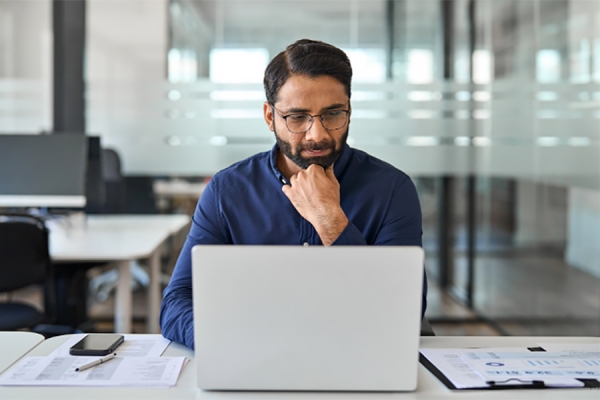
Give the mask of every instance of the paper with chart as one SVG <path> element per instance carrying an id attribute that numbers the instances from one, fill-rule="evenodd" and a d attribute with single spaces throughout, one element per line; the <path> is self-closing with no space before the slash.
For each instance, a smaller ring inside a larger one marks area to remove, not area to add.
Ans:
<path id="1" fill-rule="evenodd" d="M 113 386 L 148 387 L 170 387 L 175 386 L 186 357 L 117 357 L 105 363 L 77 373 L 74 369 L 94 360 L 98 357 L 70 356 L 47 356 L 45 357 L 26 357 L 0 376 L 0 385 L 15 386 Z"/>
<path id="2" fill-rule="evenodd" d="M 171 341 L 163 337 L 159 334 L 147 335 L 149 334 L 124 334 L 124 342 L 117 348 L 116 352 L 119 357 L 160 357 Z M 85 334 L 74 334 L 64 343 L 58 348 L 52 352 L 50 356 L 70 356 L 69 351 L 70 347 L 87 335 Z"/>
<path id="3" fill-rule="evenodd" d="M 420 353 L 428 359 L 457 389 L 480 388 L 485 388 L 488 386 L 479 374 L 478 374 L 466 363 L 462 359 L 456 352 L 457 349 L 420 349 Z"/>
<path id="4" fill-rule="evenodd" d="M 547 352 L 533 352 L 525 348 L 484 348 L 470 349 L 448 348 L 420 349 L 420 353 L 426 358 L 458 389 L 489 388 L 488 381 L 502 382 L 507 380 L 506 385 L 517 385 L 526 384 L 534 380 L 542 380 L 547 387 L 583 387 L 584 383 L 575 378 L 581 378 L 600 379 L 600 352 L 596 352 L 594 345 L 555 345 L 537 344 L 545 349 L 552 350 Z"/>
<path id="5" fill-rule="evenodd" d="M 519 351 L 508 351 L 504 348 L 491 349 L 465 350 L 458 351 L 457 355 L 486 381 L 504 382 L 510 379 L 510 382 L 530 382 L 534 380 L 541 380 L 548 386 L 583 386 L 582 382 L 576 380 L 577 378 L 590 379 L 600 379 L 600 354 L 595 352 L 567 351 L 530 351 L 526 349 Z"/>

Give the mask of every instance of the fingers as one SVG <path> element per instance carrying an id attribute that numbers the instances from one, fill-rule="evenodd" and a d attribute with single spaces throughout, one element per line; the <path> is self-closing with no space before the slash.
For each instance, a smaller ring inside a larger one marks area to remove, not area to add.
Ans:
<path id="1" fill-rule="evenodd" d="M 312 164 L 304 171 L 311 173 L 315 173 L 323 170 L 323 167 L 317 164 Z M 302 172 L 301 170 L 300 172 Z"/>
<path id="2" fill-rule="evenodd" d="M 293 175 L 289 178 L 289 183 L 282 186 L 282 191 L 287 194 L 296 183 L 309 181 L 315 178 L 319 175 L 324 175 L 332 181 L 337 183 L 337 179 L 335 176 L 333 165 L 328 166 L 330 167 L 324 168 L 317 164 L 312 164 L 305 170 L 300 170 L 297 174 Z"/>
<path id="3" fill-rule="evenodd" d="M 296 181 L 297 180 L 297 176 L 296 175 L 292 175 L 289 179 L 288 183 L 283 185 L 282 186 L 282 191 L 289 199 L 292 193 L 292 187 Z"/>

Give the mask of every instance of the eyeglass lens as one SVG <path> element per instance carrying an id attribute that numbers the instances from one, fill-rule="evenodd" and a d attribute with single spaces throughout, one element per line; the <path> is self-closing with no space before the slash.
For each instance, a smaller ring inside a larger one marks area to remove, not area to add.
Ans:
<path id="1" fill-rule="evenodd" d="M 346 124 L 347 116 L 347 111 L 339 111 L 335 110 L 335 111 L 326 112 L 319 117 L 325 129 L 332 130 L 340 129 Z M 307 114 L 292 114 L 287 116 L 286 121 L 288 129 L 293 132 L 301 133 L 310 129 L 314 118 Z"/>

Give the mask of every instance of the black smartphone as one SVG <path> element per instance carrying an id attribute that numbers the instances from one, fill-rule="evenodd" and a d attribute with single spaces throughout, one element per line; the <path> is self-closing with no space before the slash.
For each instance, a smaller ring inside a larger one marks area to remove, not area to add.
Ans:
<path id="1" fill-rule="evenodd" d="M 117 334 L 88 334 L 82 339 L 70 348 L 70 354 L 73 355 L 98 356 L 103 356 L 114 352 L 117 348 L 124 340 L 124 336 Z"/>

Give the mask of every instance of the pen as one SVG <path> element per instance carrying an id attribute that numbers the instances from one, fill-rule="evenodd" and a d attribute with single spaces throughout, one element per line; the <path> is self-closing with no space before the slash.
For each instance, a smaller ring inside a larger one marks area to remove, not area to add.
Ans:
<path id="1" fill-rule="evenodd" d="M 101 364 L 111 360 L 111 359 L 115 358 L 116 354 L 117 353 L 115 353 L 102 357 L 89 363 L 83 365 L 75 369 L 76 373 L 90 368 Z"/>

